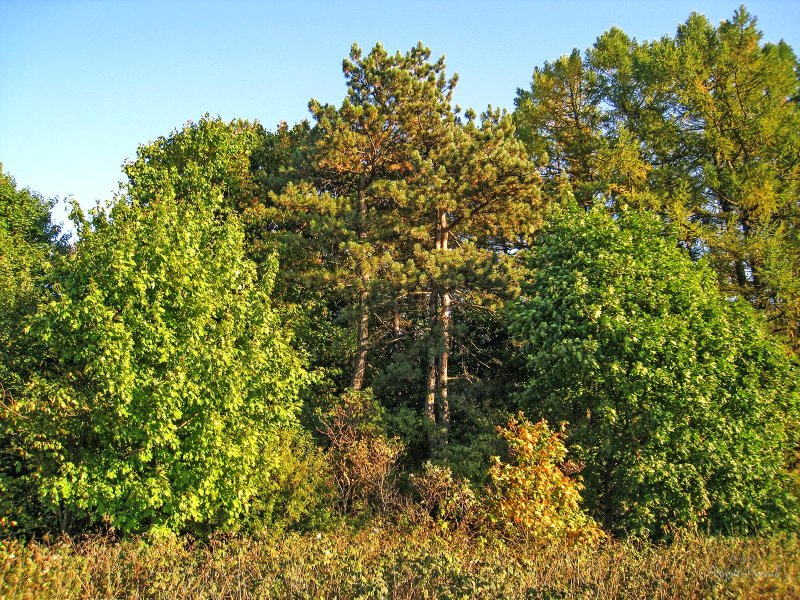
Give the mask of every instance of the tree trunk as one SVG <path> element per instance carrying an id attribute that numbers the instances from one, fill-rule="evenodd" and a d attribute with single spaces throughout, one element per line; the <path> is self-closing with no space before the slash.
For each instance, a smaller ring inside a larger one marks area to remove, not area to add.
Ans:
<path id="1" fill-rule="evenodd" d="M 428 438 L 429 448 L 432 453 L 435 449 L 437 444 L 436 438 L 438 437 L 436 430 L 437 426 L 436 411 L 437 367 L 436 334 L 437 302 L 437 295 L 435 291 L 431 291 L 429 306 L 430 332 L 428 340 L 428 355 L 429 361 L 425 402 L 425 417 L 428 423 Z"/>
<path id="2" fill-rule="evenodd" d="M 448 291 L 439 284 L 432 284 L 429 308 L 430 331 L 428 344 L 429 362 L 425 406 L 425 412 L 429 425 L 429 446 L 431 452 L 442 445 L 446 445 L 450 424 L 450 413 L 448 395 L 448 368 L 450 339 L 451 297 Z M 440 253 L 448 251 L 448 233 L 446 212 L 438 210 L 437 215 L 435 242 L 435 252 Z"/>
<path id="3" fill-rule="evenodd" d="M 745 290 L 748 285 L 745 262 L 742 260 L 735 260 L 735 272 L 738 285 L 741 290 Z"/>
<path id="4" fill-rule="evenodd" d="M 392 310 L 392 329 L 393 333 L 396 338 L 400 336 L 401 332 L 401 317 L 399 308 L 396 302 Z"/>
<path id="5" fill-rule="evenodd" d="M 354 390 L 361 390 L 363 387 L 366 368 L 367 356 L 367 349 L 369 330 L 369 308 L 367 302 L 367 290 L 362 288 L 361 295 L 359 324 L 358 327 L 358 342 L 353 375 L 351 386 Z"/>
<path id="6" fill-rule="evenodd" d="M 369 316 L 368 295 L 369 273 L 367 269 L 363 269 L 362 276 L 363 285 L 360 296 L 358 334 L 358 343 L 351 386 L 355 390 L 363 389 L 366 368 L 369 330 Z M 360 241 L 365 241 L 367 237 L 366 224 L 367 205 L 365 192 L 366 182 L 363 173 L 359 179 L 358 194 L 359 208 L 358 235 Z"/>
<path id="7" fill-rule="evenodd" d="M 441 331 L 439 365 L 439 387 L 438 394 L 440 403 L 439 408 L 440 425 L 442 429 L 442 444 L 447 444 L 447 439 L 450 427 L 450 413 L 448 395 L 448 369 L 450 338 L 451 304 L 451 297 L 448 289 L 440 290 L 439 325 Z M 440 233 L 440 248 L 442 252 L 448 252 L 449 233 L 446 213 L 442 211 L 440 215 L 439 229 Z"/>
<path id="8" fill-rule="evenodd" d="M 428 442 L 431 455 L 439 445 L 439 435 L 437 419 L 437 395 L 440 385 L 439 356 L 439 289 L 437 283 L 431 282 L 429 305 L 429 321 L 428 354 L 429 363 L 425 401 L 425 415 L 428 422 Z M 441 250 L 440 219 L 440 211 L 437 211 L 437 217 L 434 227 L 435 252 L 438 254 Z"/>
<path id="9" fill-rule="evenodd" d="M 446 445 L 450 426 L 450 412 L 448 396 L 448 369 L 450 337 L 450 307 L 451 301 L 449 292 L 443 292 L 441 295 L 441 301 L 439 309 L 439 324 L 441 331 L 440 348 L 438 372 L 439 423 L 442 430 L 441 444 Z"/>

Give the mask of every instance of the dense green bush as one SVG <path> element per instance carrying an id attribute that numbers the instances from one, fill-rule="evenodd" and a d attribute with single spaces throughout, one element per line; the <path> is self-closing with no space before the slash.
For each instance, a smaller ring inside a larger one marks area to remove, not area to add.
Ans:
<path id="1" fill-rule="evenodd" d="M 268 296 L 275 262 L 260 280 L 254 265 L 243 256 L 243 233 L 236 217 L 224 215 L 217 198 L 200 196 L 176 201 L 166 186 L 161 197 L 151 197 L 141 205 L 135 195 L 118 201 L 106 216 L 101 210 L 79 225 L 80 242 L 50 275 L 49 298 L 28 323 L 28 337 L 40 346 L 36 372 L 29 377 L 25 394 L 3 407 L 3 437 L 16 455 L 17 472 L 2 475 L 7 481 L 23 480 L 53 524 L 64 530 L 101 521 L 124 531 L 160 528 L 175 530 L 237 529 L 247 524 L 255 509 L 271 505 L 270 495 L 287 495 L 270 482 L 285 480 L 287 465 L 274 462 L 269 452 L 296 423 L 298 393 L 306 375 Z"/>
<path id="2" fill-rule="evenodd" d="M 248 528 L 257 535 L 290 529 L 326 529 L 333 521 L 336 498 L 332 484 L 333 473 L 326 455 L 315 443 L 309 432 L 299 426 L 281 430 L 279 435 L 272 436 L 270 443 L 261 449 L 261 458 L 270 477 L 259 480 L 260 488 L 251 506 Z"/>
<path id="3" fill-rule="evenodd" d="M 797 371 L 779 342 L 766 336 L 756 315 L 748 303 L 720 296 L 713 273 L 703 262 L 695 263 L 653 216 L 632 213 L 610 216 L 603 207 L 588 211 L 568 210 L 540 235 L 531 253 L 529 278 L 513 313 L 513 329 L 527 364 L 527 385 L 519 400 L 529 414 L 569 423 L 572 456 L 585 464 L 586 498 L 594 514 L 611 530 L 661 535 L 669 528 L 693 524 L 715 530 L 768 529 L 797 522 L 797 503 L 786 483 L 786 459 L 796 446 L 798 403 Z"/>

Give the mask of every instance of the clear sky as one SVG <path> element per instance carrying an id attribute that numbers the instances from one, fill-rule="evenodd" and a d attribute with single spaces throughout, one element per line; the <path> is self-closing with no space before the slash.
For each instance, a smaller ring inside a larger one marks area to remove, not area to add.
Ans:
<path id="1" fill-rule="evenodd" d="M 434 58 L 446 54 L 448 71 L 460 73 L 455 99 L 463 108 L 483 109 L 488 105 L 512 109 L 517 87 L 528 87 L 534 67 L 577 48 L 585 49 L 604 31 L 615 25 L 642 41 L 673 33 L 692 11 L 702 12 L 714 23 L 732 16 L 739 3 L 705 0 L 660 2 L 551 0 L 529 1 L 322 1 L 298 0 L 281 2 L 132 0 L 0 0 L 0 161 L 17 182 L 48 197 L 74 196 L 86 208 L 112 196 L 121 177 L 121 163 L 134 156 L 137 147 L 207 113 L 229 120 L 235 118 L 258 120 L 270 130 L 281 120 L 293 123 L 308 117 L 308 99 L 340 104 L 345 92 L 340 63 L 354 41 L 369 49 L 379 40 L 391 51 L 406 50 L 421 40 L 432 49 Z M 746 5 L 757 18 L 767 41 L 784 40 L 800 52 L 800 0 L 753 0 Z"/>

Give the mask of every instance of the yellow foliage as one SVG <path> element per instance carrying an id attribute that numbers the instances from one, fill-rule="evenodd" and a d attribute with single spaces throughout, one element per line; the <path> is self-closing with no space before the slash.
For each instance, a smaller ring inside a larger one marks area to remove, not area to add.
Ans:
<path id="1" fill-rule="evenodd" d="M 500 436 L 508 443 L 509 462 L 504 462 L 497 456 L 489 471 L 490 485 L 488 496 L 488 521 L 491 527 L 500 532 L 509 540 L 525 542 L 542 540 L 565 539 L 581 543 L 599 540 L 602 534 L 596 523 L 581 510 L 581 485 L 567 474 L 577 470 L 573 463 L 564 463 L 566 450 L 561 433 L 551 431 L 544 420 L 533 424 L 521 413 L 516 417 L 512 417 L 507 427 L 498 429 Z"/>

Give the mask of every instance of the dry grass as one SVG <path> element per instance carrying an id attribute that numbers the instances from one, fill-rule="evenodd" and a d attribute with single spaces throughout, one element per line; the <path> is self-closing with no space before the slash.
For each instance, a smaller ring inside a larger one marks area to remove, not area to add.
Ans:
<path id="1" fill-rule="evenodd" d="M 345 527 L 323 534 L 287 534 L 273 537 L 219 539 L 200 544 L 180 537 L 138 538 L 117 541 L 104 537 L 29 543 L 7 541 L 0 544 L 0 598 L 36 598 L 534 598 L 800 598 L 800 543 L 797 536 L 750 538 L 715 538 L 692 535 L 680 536 L 672 545 L 633 544 L 611 541 L 593 549 L 569 549 L 556 546 L 515 548 L 458 533 L 444 533 L 434 526 L 397 526 L 376 522 L 371 527 Z"/>

